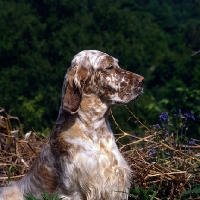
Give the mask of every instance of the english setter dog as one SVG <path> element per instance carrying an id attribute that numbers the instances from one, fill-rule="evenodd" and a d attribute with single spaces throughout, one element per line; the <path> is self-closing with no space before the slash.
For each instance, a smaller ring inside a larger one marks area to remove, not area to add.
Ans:
<path id="1" fill-rule="evenodd" d="M 123 200 L 127 199 L 130 186 L 131 170 L 127 163 L 119 151 L 112 131 L 107 120 L 109 114 L 110 106 L 118 104 L 125 104 L 134 100 L 143 93 L 143 87 L 144 77 L 134 73 L 121 69 L 118 64 L 118 60 L 108 54 L 95 50 L 85 50 L 77 54 L 72 61 L 71 66 L 66 73 L 63 84 L 61 104 L 58 117 L 55 125 L 47 143 L 44 146 L 39 156 L 27 174 L 21 179 L 13 183 L 10 187 L 6 187 L 0 190 L 0 200 L 23 200 L 25 194 L 32 194 L 37 198 L 42 199 L 42 193 L 54 194 L 57 192 L 60 198 L 67 200 Z"/>

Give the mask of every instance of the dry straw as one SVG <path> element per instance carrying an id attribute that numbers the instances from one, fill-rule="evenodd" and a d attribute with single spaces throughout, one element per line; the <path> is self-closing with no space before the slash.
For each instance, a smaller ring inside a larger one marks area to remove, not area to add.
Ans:
<path id="1" fill-rule="evenodd" d="M 156 131 L 149 128 L 139 120 L 127 106 L 125 106 L 131 116 L 144 132 L 144 136 L 142 137 L 137 136 L 127 133 L 120 128 L 111 111 L 112 118 L 120 133 L 116 135 L 116 141 L 120 150 L 131 167 L 133 171 L 133 185 L 134 183 L 147 190 L 150 186 L 155 185 L 154 189 L 157 193 L 155 199 L 160 199 L 163 197 L 167 197 L 167 199 L 178 199 L 183 191 L 191 189 L 193 185 L 200 184 L 200 167 L 199 169 L 200 161 L 199 157 L 200 155 L 200 145 L 198 145 L 199 141 L 196 139 L 196 145 L 190 146 L 181 144 L 175 148 L 171 143 L 172 138 L 168 137 L 167 139 L 160 137 L 159 132 Z M 13 117 L 6 113 L 4 109 L 0 107 L 0 187 L 7 185 L 9 181 L 18 179 L 24 176 L 40 152 L 44 143 L 46 142 L 46 139 L 39 136 L 35 131 L 31 131 L 25 134 L 24 135 L 22 125 L 18 117 Z"/>
<path id="2" fill-rule="evenodd" d="M 8 184 L 10 180 L 14 180 L 23 177 L 30 167 L 37 156 L 38 156 L 45 141 L 45 139 L 40 138 L 33 130 L 24 135 L 22 125 L 19 118 L 11 116 L 5 112 L 4 108 L 0 108 L 0 187 L 4 186 Z"/>

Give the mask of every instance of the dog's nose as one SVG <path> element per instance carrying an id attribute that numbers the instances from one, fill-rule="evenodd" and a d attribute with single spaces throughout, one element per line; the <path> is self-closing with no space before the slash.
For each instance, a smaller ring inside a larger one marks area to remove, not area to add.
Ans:
<path id="1" fill-rule="evenodd" d="M 144 77 L 143 76 L 139 76 L 137 79 L 137 80 L 139 83 L 143 83 L 144 81 Z"/>

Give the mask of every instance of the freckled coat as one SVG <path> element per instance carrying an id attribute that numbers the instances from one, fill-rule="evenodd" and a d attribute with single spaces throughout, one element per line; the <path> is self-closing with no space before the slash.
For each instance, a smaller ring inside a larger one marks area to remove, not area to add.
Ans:
<path id="1" fill-rule="evenodd" d="M 65 200 L 123 200 L 128 199 L 128 195 L 119 191 L 129 192 L 130 184 L 131 170 L 127 163 L 119 151 L 114 137 L 107 120 L 109 109 L 112 105 L 120 104 L 124 104 L 134 100 L 142 93 L 143 77 L 139 75 L 121 69 L 118 65 L 118 60 L 102 52 L 94 50 L 87 50 L 81 52 L 75 56 L 70 67 L 66 73 L 63 85 L 61 104 L 58 117 L 55 125 L 48 141 L 43 148 L 41 153 L 27 174 L 20 180 L 15 182 L 9 187 L 0 190 L 0 200 L 22 200 L 24 194 L 31 193 L 37 198 L 41 198 L 41 194 L 45 191 L 51 195 L 58 191 L 59 197 L 64 197 Z"/>

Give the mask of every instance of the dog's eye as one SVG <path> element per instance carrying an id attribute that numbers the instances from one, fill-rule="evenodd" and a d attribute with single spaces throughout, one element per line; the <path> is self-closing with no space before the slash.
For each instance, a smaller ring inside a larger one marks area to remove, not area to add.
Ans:
<path id="1" fill-rule="evenodd" d="M 109 70 L 112 69 L 113 69 L 113 65 L 111 65 L 105 68 Z"/>

